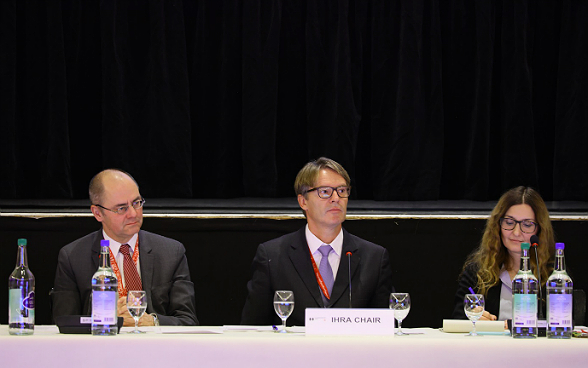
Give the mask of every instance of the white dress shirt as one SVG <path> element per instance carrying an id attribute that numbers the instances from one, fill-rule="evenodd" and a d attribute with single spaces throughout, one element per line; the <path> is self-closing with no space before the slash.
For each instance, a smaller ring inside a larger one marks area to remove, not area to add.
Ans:
<path id="1" fill-rule="evenodd" d="M 103 236 L 105 240 L 109 240 L 112 253 L 115 257 L 115 260 L 120 271 L 123 282 L 123 286 L 127 287 L 124 280 L 124 265 L 123 267 L 124 255 L 120 251 L 120 247 L 122 244 L 114 240 L 107 235 L 103 229 Z M 127 244 L 129 245 L 131 259 L 133 256 L 134 249 L 138 239 L 138 233 L 131 238 Z M 141 278 L 140 263 L 140 257 L 139 257 L 136 264 L 138 273 Z"/>
<path id="2" fill-rule="evenodd" d="M 512 281 L 510 278 L 509 272 L 503 267 L 499 276 L 502 283 L 500 295 L 500 303 L 498 320 L 504 321 L 502 320 L 512 319 Z"/>
<path id="3" fill-rule="evenodd" d="M 328 260 L 331 267 L 333 271 L 333 279 L 336 279 L 336 277 L 341 257 L 343 240 L 343 233 L 342 228 L 337 236 L 330 244 L 334 251 L 329 253 Z M 308 246 L 318 268 L 322 259 L 322 255 L 317 249 L 324 244 L 326 244 L 313 234 L 309 229 L 307 223 L 305 230 L 306 238 Z"/>

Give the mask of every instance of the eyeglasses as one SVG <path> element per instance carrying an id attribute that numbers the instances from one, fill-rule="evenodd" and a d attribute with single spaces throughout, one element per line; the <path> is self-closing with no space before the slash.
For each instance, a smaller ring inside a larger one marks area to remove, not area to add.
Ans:
<path id="1" fill-rule="evenodd" d="M 126 205 L 125 206 L 121 206 L 113 210 L 105 207 L 99 204 L 93 204 L 96 206 L 120 215 L 125 214 L 128 210 L 130 206 Z M 145 201 L 144 197 L 140 199 L 136 200 L 131 203 L 131 206 L 136 210 L 143 207 Z"/>
<path id="2" fill-rule="evenodd" d="M 534 233 L 537 227 L 537 223 L 531 220 L 527 219 L 519 221 L 515 220 L 511 218 L 500 218 L 500 222 L 502 229 L 507 230 L 513 230 L 516 226 L 516 224 L 519 224 L 520 230 L 524 233 Z"/>
<path id="3" fill-rule="evenodd" d="M 331 196 L 335 190 L 336 192 L 340 198 L 346 198 L 350 196 L 350 193 L 351 187 L 346 186 L 334 187 L 330 187 L 326 186 L 324 187 L 318 187 L 307 190 L 307 194 L 309 192 L 316 191 L 319 197 L 323 199 L 327 199 L 332 197 Z"/>

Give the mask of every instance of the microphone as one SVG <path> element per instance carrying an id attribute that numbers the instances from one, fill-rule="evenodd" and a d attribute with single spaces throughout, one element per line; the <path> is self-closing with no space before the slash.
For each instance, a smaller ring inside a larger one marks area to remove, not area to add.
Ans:
<path id="1" fill-rule="evenodd" d="M 536 260 L 537 272 L 538 281 L 539 287 L 539 319 L 543 319 L 544 318 L 543 314 L 543 310 L 542 306 L 543 302 L 542 296 L 542 292 L 541 273 L 539 267 L 538 251 L 537 250 L 539 243 L 539 239 L 537 235 L 532 235 L 530 239 L 530 244 L 531 246 L 534 250 Z"/>
<path id="2" fill-rule="evenodd" d="M 532 235 L 530 238 L 531 247 L 536 248 L 538 246 L 539 240 L 538 236 L 536 235 Z"/>
<path id="3" fill-rule="evenodd" d="M 349 250 L 346 254 L 348 259 L 348 263 L 349 281 L 349 308 L 352 308 L 352 293 L 351 274 L 351 269 L 350 265 L 352 252 L 349 252 Z"/>

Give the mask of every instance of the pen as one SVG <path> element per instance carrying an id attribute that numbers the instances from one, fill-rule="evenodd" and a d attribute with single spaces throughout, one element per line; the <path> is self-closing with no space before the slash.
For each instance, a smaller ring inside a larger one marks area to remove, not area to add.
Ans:
<path id="1" fill-rule="evenodd" d="M 469 287 L 468 288 L 470 292 L 470 293 L 475 295 L 477 293 L 472 289 L 474 288 Z M 475 296 L 476 300 L 477 303 L 478 301 L 478 300 L 477 296 Z"/>

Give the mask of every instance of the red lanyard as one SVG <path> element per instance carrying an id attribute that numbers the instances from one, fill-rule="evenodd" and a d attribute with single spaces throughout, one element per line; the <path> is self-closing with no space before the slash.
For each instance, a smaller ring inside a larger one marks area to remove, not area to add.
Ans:
<path id="1" fill-rule="evenodd" d="M 124 288 L 122 280 L 122 276 L 120 272 L 119 266 L 117 264 L 115 257 L 110 248 L 109 248 L 111 264 L 113 271 L 117 278 L 119 297 L 124 297 L 128 294 L 126 288 Z M 132 259 L 136 267 L 138 261 L 139 253 L 138 249 L 139 245 L 138 236 L 134 249 Z"/>
<path id="2" fill-rule="evenodd" d="M 309 247 L 309 252 L 311 260 L 315 274 L 319 287 L 323 293 L 324 296 L 329 300 L 330 300 L 330 296 L 327 288 L 325 284 L 318 268 L 316 264 L 313 256 Z"/>

